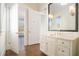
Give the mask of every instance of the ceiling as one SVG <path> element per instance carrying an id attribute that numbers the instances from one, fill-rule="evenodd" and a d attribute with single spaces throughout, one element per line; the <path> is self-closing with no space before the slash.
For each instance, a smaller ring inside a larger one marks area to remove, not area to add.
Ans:
<path id="1" fill-rule="evenodd" d="M 46 7 L 47 3 L 25 3 L 25 5 L 29 6 L 31 8 L 39 11 L 39 10 L 47 8 Z"/>

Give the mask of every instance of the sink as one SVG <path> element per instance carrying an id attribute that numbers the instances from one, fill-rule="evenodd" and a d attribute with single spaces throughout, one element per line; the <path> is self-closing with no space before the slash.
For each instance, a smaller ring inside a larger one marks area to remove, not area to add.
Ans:
<path id="1" fill-rule="evenodd" d="M 63 39 L 72 40 L 79 38 L 79 36 L 73 33 L 52 33 L 54 34 L 50 34 L 47 36 L 54 38 L 59 38 Z"/>

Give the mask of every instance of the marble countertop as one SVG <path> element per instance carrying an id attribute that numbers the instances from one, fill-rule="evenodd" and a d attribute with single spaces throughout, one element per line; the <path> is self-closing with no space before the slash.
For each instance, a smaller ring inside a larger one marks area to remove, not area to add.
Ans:
<path id="1" fill-rule="evenodd" d="M 59 39 L 62 38 L 60 39 L 70 40 L 74 40 L 79 38 L 79 36 L 78 35 L 74 35 L 62 34 L 48 34 L 50 35 L 46 35 L 50 38 L 55 38 Z"/>
<path id="2" fill-rule="evenodd" d="M 55 38 L 59 39 L 62 38 L 60 39 L 70 40 L 74 40 L 79 38 L 79 33 L 77 32 L 76 34 L 75 32 L 69 33 L 65 32 L 67 33 L 57 33 L 55 32 L 53 33 L 41 34 L 42 36 L 46 36 L 50 38 Z"/>
<path id="3" fill-rule="evenodd" d="M 74 40 L 79 38 L 78 36 L 69 36 L 57 35 L 58 36 L 54 35 L 55 36 L 47 36 L 51 38 L 55 38 L 59 39 L 62 38 L 60 39 L 70 40 Z"/>

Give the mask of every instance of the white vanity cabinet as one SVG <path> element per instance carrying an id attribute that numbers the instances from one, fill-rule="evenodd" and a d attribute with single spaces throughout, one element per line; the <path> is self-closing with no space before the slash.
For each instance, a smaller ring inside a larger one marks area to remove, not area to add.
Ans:
<path id="1" fill-rule="evenodd" d="M 55 50 L 56 40 L 51 38 L 52 37 L 46 36 L 41 36 L 40 39 L 40 50 L 47 55 L 51 55 L 49 56 L 55 55 Z"/>
<path id="2" fill-rule="evenodd" d="M 67 38 L 65 39 L 61 37 L 54 37 L 48 36 L 44 38 L 45 37 L 41 36 L 40 41 L 40 50 L 44 53 L 49 56 L 77 56 L 78 54 L 78 46 L 79 48 L 78 43 L 78 38 L 74 38 L 70 39 L 69 37 L 69 39 Z"/>
<path id="3" fill-rule="evenodd" d="M 52 40 L 52 38 L 48 36 L 47 38 L 48 42 L 48 55 L 51 56 L 55 56 L 57 54 L 55 53 L 56 47 L 56 39 L 54 37 Z"/>
<path id="4" fill-rule="evenodd" d="M 56 55 L 61 56 L 73 56 L 77 55 L 77 39 L 73 40 L 61 39 L 57 39 L 56 51 Z"/>
<path id="5" fill-rule="evenodd" d="M 40 36 L 40 50 L 47 55 L 48 53 L 48 41 L 46 36 Z"/>
<path id="6" fill-rule="evenodd" d="M 57 43 L 56 55 L 60 55 L 58 56 L 63 55 L 70 55 L 71 42 L 69 41 L 64 40 L 60 39 L 59 40 L 58 38 Z"/>

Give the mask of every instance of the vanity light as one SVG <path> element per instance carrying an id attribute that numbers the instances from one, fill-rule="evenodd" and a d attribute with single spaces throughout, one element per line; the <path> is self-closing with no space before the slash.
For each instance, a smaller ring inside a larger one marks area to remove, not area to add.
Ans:
<path id="1" fill-rule="evenodd" d="M 49 14 L 48 17 L 52 19 L 53 19 L 53 15 L 51 14 Z"/>
<path id="2" fill-rule="evenodd" d="M 71 16 L 74 16 L 75 14 L 75 6 L 69 6 L 69 12 Z"/>

